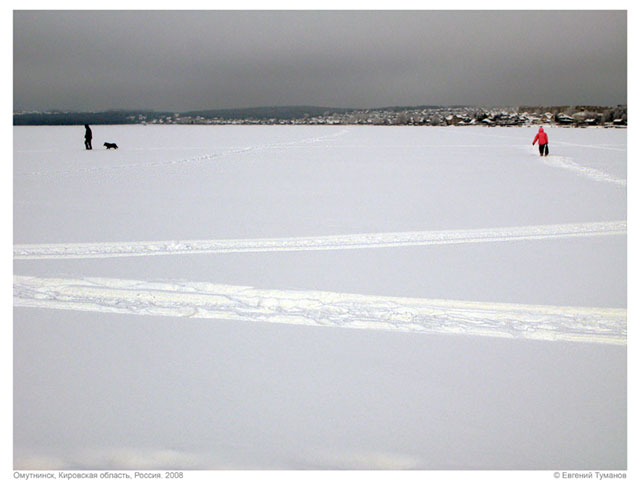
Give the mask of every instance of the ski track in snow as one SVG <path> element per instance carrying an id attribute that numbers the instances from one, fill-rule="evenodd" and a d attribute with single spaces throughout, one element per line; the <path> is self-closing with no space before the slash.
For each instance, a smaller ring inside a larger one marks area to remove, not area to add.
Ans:
<path id="1" fill-rule="evenodd" d="M 486 229 L 401 232 L 337 235 L 309 237 L 272 238 L 268 239 L 182 240 L 134 242 L 85 243 L 14 245 L 14 260 L 104 258 L 135 256 L 192 254 L 214 254 L 223 253 L 333 250 L 455 244 L 512 241 L 556 239 L 560 238 L 626 234 L 626 220 L 625 221 L 603 222 L 492 228 Z"/>
<path id="2" fill-rule="evenodd" d="M 607 182 L 626 187 L 627 183 L 626 179 L 621 179 L 600 170 L 582 165 L 575 162 L 569 157 L 551 155 L 546 157 L 542 157 L 545 164 L 552 167 L 560 168 L 572 171 L 582 176 L 601 182 Z"/>
<path id="3" fill-rule="evenodd" d="M 326 135 L 287 142 L 282 142 L 270 144 L 264 144 L 248 147 L 238 148 L 216 153 L 205 154 L 181 159 L 167 160 L 152 162 L 145 162 L 129 164 L 111 165 L 104 165 L 96 167 L 80 168 L 42 172 L 38 171 L 34 172 L 15 172 L 14 175 L 19 176 L 34 176 L 47 177 L 59 175 L 71 175 L 84 174 L 90 172 L 94 172 L 107 173 L 142 167 L 157 167 L 186 164 L 201 162 L 241 154 L 258 151 L 310 144 L 341 136 L 347 133 L 349 129 L 345 128 L 336 132 Z"/>
<path id="4" fill-rule="evenodd" d="M 14 276 L 14 306 L 110 313 L 244 321 L 430 333 L 467 335 L 554 341 L 566 341 L 626 345 L 626 309 L 551 306 L 374 296 L 320 291 L 270 290 L 200 282 L 135 280 L 104 278 L 69 279 Z"/>

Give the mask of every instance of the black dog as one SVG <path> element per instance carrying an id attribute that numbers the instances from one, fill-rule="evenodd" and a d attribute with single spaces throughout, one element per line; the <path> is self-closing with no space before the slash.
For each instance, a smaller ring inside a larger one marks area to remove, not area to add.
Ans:
<path id="1" fill-rule="evenodd" d="M 107 149 L 116 149 L 118 148 L 117 144 L 113 143 L 111 143 L 105 142 L 104 145 Z"/>

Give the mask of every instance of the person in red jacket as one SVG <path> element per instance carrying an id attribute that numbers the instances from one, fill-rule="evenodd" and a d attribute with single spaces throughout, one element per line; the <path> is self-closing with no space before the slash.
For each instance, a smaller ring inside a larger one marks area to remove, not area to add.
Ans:
<path id="1" fill-rule="evenodd" d="M 536 145 L 535 144 L 537 140 L 539 147 L 540 156 L 546 156 L 549 154 L 548 143 L 548 136 L 544 131 L 542 127 L 540 127 L 538 132 L 534 139 L 532 145 Z"/>

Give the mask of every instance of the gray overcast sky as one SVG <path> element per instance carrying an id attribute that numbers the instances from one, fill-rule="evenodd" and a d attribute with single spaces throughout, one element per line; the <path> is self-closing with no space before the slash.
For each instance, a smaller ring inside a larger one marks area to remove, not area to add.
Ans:
<path id="1" fill-rule="evenodd" d="M 14 16 L 14 110 L 47 109 L 89 110 L 150 108 L 177 111 L 196 109 L 282 105 L 312 105 L 350 107 L 432 104 L 509 105 L 548 104 L 615 104 L 627 102 L 627 11 L 175 11 L 15 11 Z"/>

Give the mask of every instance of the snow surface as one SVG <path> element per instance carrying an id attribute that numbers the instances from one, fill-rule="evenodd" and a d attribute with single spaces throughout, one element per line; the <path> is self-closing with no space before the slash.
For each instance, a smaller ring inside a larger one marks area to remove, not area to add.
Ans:
<path id="1" fill-rule="evenodd" d="M 541 159 L 531 144 L 537 128 L 434 127 L 94 126 L 94 151 L 84 151 L 81 127 L 14 127 L 14 462 L 16 468 L 265 468 L 626 469 L 626 130 L 548 128 L 551 156 Z M 99 145 L 116 141 L 120 149 L 107 151 Z"/>

